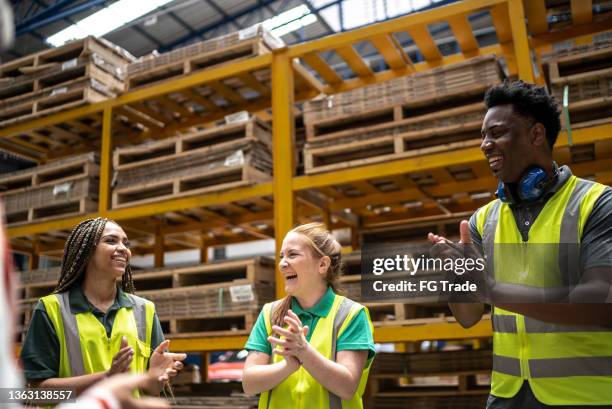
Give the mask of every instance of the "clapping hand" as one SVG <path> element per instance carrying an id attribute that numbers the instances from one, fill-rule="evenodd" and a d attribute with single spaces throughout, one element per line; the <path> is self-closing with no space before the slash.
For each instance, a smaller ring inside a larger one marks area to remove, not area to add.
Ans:
<path id="1" fill-rule="evenodd" d="M 309 344 L 305 337 L 309 331 L 308 326 L 303 326 L 300 319 L 292 310 L 288 310 L 287 314 L 284 319 L 285 323 L 289 326 L 285 328 L 275 325 L 271 328 L 274 332 L 284 338 L 269 337 L 268 341 L 275 346 L 274 353 L 283 356 L 287 360 L 293 359 L 297 360 L 298 365 L 303 361 L 304 355 L 308 352 Z"/>

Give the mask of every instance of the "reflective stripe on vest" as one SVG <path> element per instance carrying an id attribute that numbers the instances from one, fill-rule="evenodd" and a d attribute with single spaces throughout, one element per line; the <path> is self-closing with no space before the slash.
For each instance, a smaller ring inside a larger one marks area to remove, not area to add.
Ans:
<path id="1" fill-rule="evenodd" d="M 64 330 L 64 334 L 70 366 L 72 376 L 79 376 L 85 374 L 83 359 L 76 316 L 71 313 L 69 303 L 69 292 L 64 292 L 60 294 L 56 294 L 60 308 Z"/>
<path id="2" fill-rule="evenodd" d="M 495 307 L 493 316 L 494 348 L 492 394 L 508 399 L 516 394 L 525 380 L 529 381 L 532 390 L 538 400 L 547 405 L 612 405 L 612 328 L 596 326 L 555 324 L 541 321 Z M 571 176 L 547 202 L 530 229 L 528 243 L 564 243 L 570 246 L 558 245 L 558 252 L 543 253 L 545 259 L 534 258 L 534 254 L 540 255 L 539 251 L 518 253 L 519 259 L 508 258 L 515 255 L 511 249 L 501 258 L 497 245 L 523 243 L 513 214 L 508 205 L 496 200 L 481 208 L 475 216 L 490 273 L 498 277 L 504 277 L 508 283 L 533 285 L 542 287 L 559 285 L 572 286 L 580 281 L 580 260 L 578 252 L 583 229 L 594 204 L 605 188 L 603 185 Z M 521 278 L 512 275 L 525 271 L 527 275 Z M 545 272 L 540 270 L 547 265 Z"/>

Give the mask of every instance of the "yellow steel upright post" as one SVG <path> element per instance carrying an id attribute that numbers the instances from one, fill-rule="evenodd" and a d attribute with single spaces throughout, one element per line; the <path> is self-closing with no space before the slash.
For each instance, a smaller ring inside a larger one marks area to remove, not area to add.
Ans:
<path id="1" fill-rule="evenodd" d="M 293 102 L 294 98 L 293 73 L 287 47 L 274 52 L 272 63 L 272 100 L 273 130 L 273 173 L 274 209 L 274 220 L 276 248 L 276 295 L 278 299 L 285 295 L 284 286 L 284 281 L 278 269 L 279 254 L 285 234 L 293 227 L 294 217 L 293 171 L 294 171 L 293 152 L 294 139 Z"/>
<path id="2" fill-rule="evenodd" d="M 525 18 L 525 14 L 522 0 L 508 0 L 509 13 L 509 17 L 513 40 L 514 52 L 518 69 L 519 78 L 527 82 L 534 83 L 535 80 L 530 52 L 529 43 Z"/>
<path id="3" fill-rule="evenodd" d="M 100 216 L 105 216 L 109 209 L 111 172 L 112 147 L 113 143 L 112 136 L 112 107 L 106 107 L 103 111 L 102 136 L 100 166 L 99 193 L 99 212 Z"/>

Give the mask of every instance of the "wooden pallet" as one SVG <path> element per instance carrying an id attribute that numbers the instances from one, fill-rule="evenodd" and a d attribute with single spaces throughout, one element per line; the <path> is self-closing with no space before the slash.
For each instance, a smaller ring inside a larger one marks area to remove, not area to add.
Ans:
<path id="1" fill-rule="evenodd" d="M 63 85 L 57 88 L 42 91 L 28 95 L 25 100 L 15 101 L 15 105 L 3 108 L 0 112 L 0 127 L 4 127 L 51 114 L 57 112 L 88 104 L 99 102 L 114 96 L 104 85 L 93 79 L 85 79 Z"/>
<path id="2" fill-rule="evenodd" d="M 449 94 L 456 94 L 460 89 L 471 86 L 478 85 L 482 87 L 498 83 L 505 78 L 498 62 L 494 56 L 482 56 L 460 63 L 441 67 L 411 76 L 407 76 L 318 99 L 306 102 L 304 106 L 304 122 L 307 128 L 307 135 L 309 139 L 315 134 L 308 128 L 312 125 L 327 119 L 350 118 L 365 112 L 402 105 L 409 101 L 419 101 L 424 99 L 441 98 Z"/>
<path id="3" fill-rule="evenodd" d="M 155 303 L 157 313 L 161 320 L 182 319 L 188 319 L 200 317 L 221 318 L 229 314 L 239 313 L 247 310 L 256 313 L 260 311 L 264 304 L 274 300 L 274 283 L 254 283 L 248 280 L 235 280 L 229 282 L 160 290 L 138 292 L 139 294 Z"/>
<path id="4" fill-rule="evenodd" d="M 258 317 L 259 313 L 249 310 L 227 312 L 222 315 L 206 316 L 194 316 L 190 318 L 180 319 L 173 318 L 164 320 L 160 318 L 161 325 L 167 338 L 187 338 L 194 337 L 217 336 L 245 335 L 249 334 Z"/>
<path id="5" fill-rule="evenodd" d="M 572 127 L 579 127 L 592 126 L 612 122 L 612 117 L 609 113 L 612 106 L 610 99 L 612 95 L 612 39 L 583 46 L 579 46 L 553 53 L 543 57 L 545 62 L 543 67 L 548 86 L 560 104 L 563 100 L 565 87 L 568 87 L 570 119 Z M 565 128 L 565 118 L 562 114 L 562 120 Z"/>
<path id="6" fill-rule="evenodd" d="M 231 409 L 256 409 L 260 398 L 256 396 L 247 396 L 240 393 L 232 393 L 225 396 L 177 396 L 172 406 L 173 408 L 188 409 L 214 409 L 218 408 Z M 235 389 L 241 390 L 239 387 Z"/>
<path id="7" fill-rule="evenodd" d="M 371 369 L 371 376 L 378 377 L 382 377 L 426 375 L 441 375 L 469 373 L 489 373 L 492 369 L 492 351 L 488 349 L 483 349 L 479 350 L 470 350 L 442 351 L 419 353 L 378 353 Z"/>
<path id="8" fill-rule="evenodd" d="M 20 191 L 26 188 L 47 186 L 61 183 L 76 177 L 91 176 L 96 176 L 99 174 L 98 157 L 97 153 L 90 153 L 73 156 L 58 160 L 53 161 L 46 164 L 9 173 L 0 174 L 0 190 L 1 194 L 6 194 L 11 192 Z"/>
<path id="9" fill-rule="evenodd" d="M 416 409 L 481 409 L 486 406 L 487 396 L 463 396 L 441 397 L 405 397 L 375 396 L 370 399 L 370 403 L 366 406 L 370 409 L 403 409 L 407 408 Z"/>
<path id="10" fill-rule="evenodd" d="M 0 78 L 0 99 L 1 97 L 0 107 L 10 105 L 11 101 L 16 98 L 25 98 L 30 94 L 38 93 L 37 92 L 56 89 L 63 84 L 79 79 L 94 79 L 105 85 L 110 91 L 119 93 L 124 91 L 124 83 L 123 79 L 119 77 L 119 69 L 107 63 L 100 57 L 94 55 L 93 58 L 80 58 L 69 61 L 66 63 L 38 72 L 13 78 L 9 77 L 5 78 Z"/>
<path id="11" fill-rule="evenodd" d="M 131 64 L 127 68 L 127 89 L 131 90 L 137 88 L 147 86 L 191 73 L 217 66 L 246 59 L 269 52 L 276 47 L 279 40 L 275 39 L 269 32 L 262 27 L 255 27 L 218 38 L 193 44 L 158 56 L 147 58 Z"/>
<path id="12" fill-rule="evenodd" d="M 62 46 L 44 50 L 0 65 L 0 78 L 15 78 L 21 76 L 43 71 L 60 66 L 66 63 L 70 63 L 75 59 L 97 55 L 104 59 L 108 63 L 115 67 L 124 67 L 128 62 L 132 62 L 136 59 L 125 50 L 118 46 L 106 40 L 90 36 L 83 39 L 73 41 Z"/>
<path id="13" fill-rule="evenodd" d="M 74 157 L 44 165 L 7 174 L 0 178 L 0 185 L 6 190 L 0 195 L 4 201 L 8 224 L 13 225 L 83 214 L 97 210 L 97 200 L 99 185 L 98 181 L 99 167 L 96 162 L 96 155 L 91 153 Z"/>
<path id="14" fill-rule="evenodd" d="M 246 138 L 260 141 L 271 147 L 272 143 L 270 126 L 256 117 L 253 117 L 246 121 L 228 124 L 208 129 L 201 130 L 162 140 L 135 146 L 116 148 L 113 154 L 113 167 L 118 171 L 155 163 L 161 158 L 171 159 L 176 155 L 222 144 Z"/>
<path id="15" fill-rule="evenodd" d="M 456 150 L 480 145 L 481 139 L 478 130 L 481 125 L 481 120 L 462 125 L 428 129 L 421 131 L 350 142 L 319 148 L 305 147 L 304 154 L 305 174 L 312 174 L 326 172 L 412 157 L 421 156 L 441 152 Z"/>
<path id="16" fill-rule="evenodd" d="M 63 218 L 85 215 L 94 212 L 98 210 L 98 201 L 85 198 L 79 199 L 71 199 L 64 202 L 51 205 L 37 206 L 11 215 L 7 214 L 7 225 L 14 226 L 37 222 L 41 222 Z M 97 188 L 91 190 L 96 190 Z"/>
<path id="17" fill-rule="evenodd" d="M 612 38 L 607 40 L 556 51 L 542 56 L 545 77 L 549 85 L 555 81 L 583 73 L 602 70 L 608 68 L 612 65 Z"/>
<path id="18" fill-rule="evenodd" d="M 171 181 L 162 181 L 114 190 L 112 196 L 112 208 L 118 208 L 140 204 L 156 202 L 164 200 L 201 194 L 248 186 L 258 183 L 269 182 L 272 177 L 248 165 L 241 166 L 222 167 L 211 171 L 206 171 L 202 173 L 175 179 Z"/>
<path id="19" fill-rule="evenodd" d="M 463 87 L 443 97 L 429 97 L 418 100 L 410 100 L 394 106 L 381 107 L 349 116 L 332 117 L 312 122 L 307 127 L 308 147 L 320 147 L 357 139 L 369 139 L 377 137 L 417 131 L 478 121 L 482 122 L 485 112 L 483 97 L 489 85 L 476 84 Z"/>
<path id="20" fill-rule="evenodd" d="M 272 168 L 270 148 L 252 137 L 241 139 L 176 154 L 149 159 L 136 164 L 126 164 L 117 169 L 117 183 L 112 194 L 112 207 L 116 208 L 139 203 L 147 203 L 161 200 L 229 189 L 270 181 Z"/>

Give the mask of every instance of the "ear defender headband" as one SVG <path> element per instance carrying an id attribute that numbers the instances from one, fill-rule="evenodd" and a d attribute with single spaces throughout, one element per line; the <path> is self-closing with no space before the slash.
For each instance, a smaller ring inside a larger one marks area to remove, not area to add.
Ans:
<path id="1" fill-rule="evenodd" d="M 512 204 L 525 203 L 531 203 L 538 200 L 556 183 L 558 176 L 558 168 L 556 164 L 553 164 L 554 169 L 554 173 L 553 177 L 549 177 L 546 171 L 542 168 L 538 166 L 530 166 L 523 174 L 515 189 L 508 186 L 501 181 L 499 182 L 496 194 L 499 199 L 503 202 Z"/>

